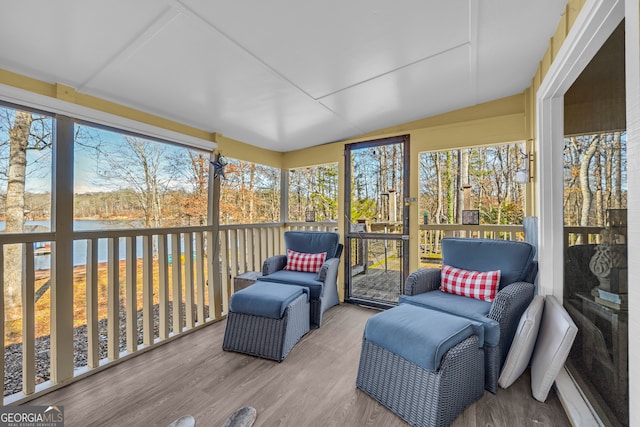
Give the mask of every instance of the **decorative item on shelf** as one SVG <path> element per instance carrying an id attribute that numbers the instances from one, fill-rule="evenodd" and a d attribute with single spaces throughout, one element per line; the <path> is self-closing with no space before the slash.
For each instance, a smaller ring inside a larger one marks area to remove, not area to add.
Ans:
<path id="1" fill-rule="evenodd" d="M 305 211 L 305 221 L 308 222 L 315 222 L 316 219 L 315 210 L 311 208 L 307 208 Z"/>
<path id="2" fill-rule="evenodd" d="M 590 261 L 589 266 L 590 270 L 598 279 L 600 285 L 592 290 L 592 295 L 598 303 L 616 309 L 624 309 L 626 306 L 626 297 L 628 285 L 627 260 L 627 245 L 616 243 L 616 233 L 610 229 L 605 229 L 600 233 L 601 237 L 601 243 L 596 246 L 595 252 Z"/>
<path id="3" fill-rule="evenodd" d="M 523 155 L 524 160 L 520 169 L 516 172 L 515 177 L 515 181 L 520 184 L 526 184 L 532 181 L 534 178 L 533 173 L 532 175 L 533 170 L 534 154 L 530 152 Z"/>
<path id="4" fill-rule="evenodd" d="M 222 155 L 218 153 L 215 157 L 215 160 L 214 160 L 210 162 L 213 167 L 213 173 L 214 179 L 218 178 L 219 177 L 225 178 L 225 167 L 227 164 L 226 160 L 222 157 Z"/>
<path id="5" fill-rule="evenodd" d="M 462 224 L 465 225 L 479 225 L 479 210 L 463 210 L 462 213 Z"/>
<path id="6" fill-rule="evenodd" d="M 595 302 L 602 305 L 618 310 L 624 310 L 628 309 L 628 294 L 619 294 L 598 289 L 598 293 L 595 297 Z"/>

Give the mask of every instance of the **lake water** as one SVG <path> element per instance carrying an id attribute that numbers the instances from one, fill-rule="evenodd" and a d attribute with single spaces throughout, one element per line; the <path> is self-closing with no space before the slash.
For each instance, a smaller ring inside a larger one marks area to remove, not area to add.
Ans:
<path id="1" fill-rule="evenodd" d="M 74 231 L 94 231 L 120 229 L 130 229 L 135 228 L 135 223 L 130 221 L 87 220 L 74 220 Z M 73 262 L 74 266 L 85 265 L 87 253 L 87 240 L 76 240 L 73 245 Z M 35 232 L 49 232 L 50 221 L 27 221 L 25 225 L 25 229 Z M 98 262 L 106 262 L 108 259 L 108 239 L 98 239 Z M 35 257 L 35 270 L 46 270 L 50 268 L 51 255 L 39 255 Z M 120 260 L 126 259 L 126 244 L 125 239 L 119 239 L 119 256 Z M 138 259 L 142 257 L 142 237 L 138 237 L 137 240 L 136 250 Z M 0 220 L 0 232 L 3 232 L 5 228 L 5 222 Z M 168 245 L 168 254 L 171 255 L 171 245 Z M 45 246 L 43 241 L 39 246 Z"/>

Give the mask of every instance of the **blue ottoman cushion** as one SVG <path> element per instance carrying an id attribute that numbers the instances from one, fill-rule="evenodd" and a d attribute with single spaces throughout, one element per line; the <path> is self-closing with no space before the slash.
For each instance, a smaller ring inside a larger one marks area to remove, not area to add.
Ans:
<path id="1" fill-rule="evenodd" d="M 498 322 L 487 317 L 491 307 L 492 303 L 473 298 L 438 291 L 418 294 L 413 296 L 403 295 L 399 296 L 399 304 L 409 304 L 428 309 L 436 310 L 462 317 L 482 323 L 484 327 L 484 341 L 487 346 L 497 346 L 500 339 L 500 326 Z"/>
<path id="2" fill-rule="evenodd" d="M 318 280 L 318 273 L 304 272 L 285 270 L 280 270 L 259 279 L 262 281 L 269 282 L 282 283 L 301 286 L 309 288 L 311 298 L 317 299 L 322 296 L 324 283 Z"/>
<path id="3" fill-rule="evenodd" d="M 479 346 L 483 346 L 484 334 L 484 329 L 481 323 L 464 318 L 437 311 L 418 307 L 408 304 L 404 304 L 372 316 L 367 322 L 365 327 L 364 338 L 404 358 L 429 371 L 437 371 L 441 363 L 443 355 L 451 348 L 465 339 L 473 335 L 477 335 L 479 340 Z"/>
<path id="4" fill-rule="evenodd" d="M 457 295 L 440 291 L 435 291 L 431 292 L 426 292 L 411 296 L 402 294 L 399 298 L 399 304 L 407 303 L 449 313 L 466 317 L 471 313 L 476 313 L 486 316 L 490 311 L 492 303 L 485 301 L 460 295 Z"/>
<path id="5" fill-rule="evenodd" d="M 307 302 L 309 297 L 309 289 L 305 287 L 278 283 L 270 283 L 258 281 L 252 285 L 235 293 L 230 300 L 230 311 L 237 313 L 249 314 L 257 316 L 279 319 L 283 317 L 286 307 L 299 296 L 303 294 L 307 294 Z"/>

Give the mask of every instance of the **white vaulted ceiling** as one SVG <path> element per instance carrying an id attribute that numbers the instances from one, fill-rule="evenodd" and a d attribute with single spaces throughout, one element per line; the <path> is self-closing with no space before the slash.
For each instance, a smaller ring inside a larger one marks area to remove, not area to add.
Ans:
<path id="1" fill-rule="evenodd" d="M 316 2 L 293 0 L 216 0 L 116 0 L 102 1 L 70 0 L 27 0 L 0 3 L 0 68 L 52 83 L 62 83 L 83 92 L 267 149 L 288 151 L 352 137 L 363 133 L 523 92 L 528 87 L 563 12 L 567 0 L 396 0 L 327 0 Z"/>

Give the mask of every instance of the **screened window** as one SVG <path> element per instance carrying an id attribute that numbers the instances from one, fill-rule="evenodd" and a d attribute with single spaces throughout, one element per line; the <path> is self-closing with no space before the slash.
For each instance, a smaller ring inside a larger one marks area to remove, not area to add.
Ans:
<path id="1" fill-rule="evenodd" d="M 289 209 L 288 216 L 289 220 L 294 222 L 307 221 L 337 221 L 338 166 L 336 163 L 305 168 L 293 169 L 289 171 Z"/>
<path id="2" fill-rule="evenodd" d="M 254 163 L 232 159 L 225 159 L 227 164 L 225 168 L 225 176 L 221 181 L 220 212 L 220 224 L 244 224 L 280 222 L 280 169 Z"/>
<path id="3" fill-rule="evenodd" d="M 2 232 L 18 233 L 41 232 L 51 231 L 51 181 L 52 159 L 52 117 L 41 114 L 0 105 L 0 228 Z"/>
<path id="4" fill-rule="evenodd" d="M 155 228 L 178 226 L 205 225 L 207 218 L 209 155 L 205 152 L 105 129 L 78 124 L 76 128 L 74 176 L 74 229 Z"/>
<path id="5" fill-rule="evenodd" d="M 420 153 L 420 212 L 423 217 L 421 222 L 428 224 L 463 224 L 463 210 L 478 210 L 478 224 L 522 224 L 524 201 L 524 187 L 515 180 L 516 173 L 524 168 L 525 159 L 523 144 L 506 144 L 502 145 L 436 152 Z"/>

